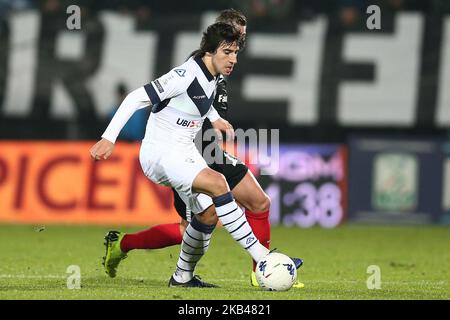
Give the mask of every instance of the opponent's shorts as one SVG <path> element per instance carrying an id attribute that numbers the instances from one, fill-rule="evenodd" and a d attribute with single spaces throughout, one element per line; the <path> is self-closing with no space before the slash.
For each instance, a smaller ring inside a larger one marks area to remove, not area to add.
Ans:
<path id="1" fill-rule="evenodd" d="M 209 165 L 210 168 L 224 175 L 231 190 L 242 180 L 247 173 L 248 167 L 241 161 L 228 153 L 223 151 L 222 155 L 223 159 L 222 164 L 216 164 L 216 163 Z M 185 203 L 176 190 L 172 188 L 174 196 L 174 205 L 176 210 L 180 217 L 188 221 L 190 221 L 192 211 Z M 212 203 L 212 201 L 210 205 L 206 198 L 212 199 L 210 197 L 204 194 L 197 194 L 197 198 L 196 201 L 205 209 L 200 212 L 202 212 L 207 209 Z"/>
<path id="2" fill-rule="evenodd" d="M 177 194 L 181 200 L 190 210 L 194 214 L 200 213 L 204 211 L 213 204 L 211 197 L 206 195 L 192 192 L 192 184 L 196 176 L 204 169 L 208 167 L 206 162 L 199 153 L 193 144 L 191 148 L 186 147 L 182 149 L 174 147 L 161 147 L 150 144 L 142 143 L 139 157 L 142 168 L 146 177 L 157 184 L 169 186 L 175 189 Z"/>

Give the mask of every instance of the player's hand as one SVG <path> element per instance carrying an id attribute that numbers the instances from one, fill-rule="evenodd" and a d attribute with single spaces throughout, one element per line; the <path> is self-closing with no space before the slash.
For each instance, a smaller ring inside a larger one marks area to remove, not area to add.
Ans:
<path id="1" fill-rule="evenodd" d="M 211 123 L 213 127 L 215 130 L 219 130 L 220 132 L 224 132 L 226 135 L 226 140 L 229 141 L 234 141 L 235 135 L 234 129 L 232 125 L 226 120 L 222 118 L 219 118 L 219 119 Z M 219 133 L 219 138 L 220 140 L 221 136 Z"/>
<path id="2" fill-rule="evenodd" d="M 101 140 L 97 142 L 94 146 L 91 147 L 90 152 L 91 157 L 95 160 L 105 160 L 109 158 L 112 153 L 114 148 L 114 144 L 108 140 L 107 140 L 103 138 Z"/>

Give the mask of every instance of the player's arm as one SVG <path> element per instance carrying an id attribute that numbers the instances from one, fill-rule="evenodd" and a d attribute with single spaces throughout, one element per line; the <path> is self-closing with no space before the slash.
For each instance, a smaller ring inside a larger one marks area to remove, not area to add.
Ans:
<path id="1" fill-rule="evenodd" d="M 180 66 L 179 68 L 173 70 L 146 85 L 135 90 L 128 95 L 121 104 L 102 136 L 102 139 L 95 144 L 90 150 L 91 157 L 96 160 L 100 160 L 107 159 L 112 153 L 114 148 L 114 144 L 120 132 L 127 122 L 136 111 L 140 109 L 160 102 L 178 95 L 186 90 L 192 79 L 192 75 Z M 184 70 L 186 74 L 179 75 L 175 70 Z"/>
<path id="2" fill-rule="evenodd" d="M 143 86 L 128 94 L 119 107 L 102 136 L 102 139 L 95 144 L 90 150 L 90 154 L 93 159 L 98 160 L 107 159 L 112 153 L 114 148 L 114 144 L 121 130 L 134 113 L 138 110 L 153 104 L 146 92 Z"/>

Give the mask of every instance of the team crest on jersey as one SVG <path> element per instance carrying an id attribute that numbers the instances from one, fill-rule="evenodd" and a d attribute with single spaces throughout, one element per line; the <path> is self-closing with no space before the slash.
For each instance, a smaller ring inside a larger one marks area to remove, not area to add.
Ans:
<path id="1" fill-rule="evenodd" d="M 186 70 L 184 69 L 176 69 L 174 70 L 180 77 L 184 77 L 185 76 Z"/>

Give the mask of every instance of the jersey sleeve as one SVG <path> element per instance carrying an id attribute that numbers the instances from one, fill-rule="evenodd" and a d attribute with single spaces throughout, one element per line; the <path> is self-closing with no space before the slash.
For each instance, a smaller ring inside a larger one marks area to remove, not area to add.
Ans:
<path id="1" fill-rule="evenodd" d="M 207 119 L 208 118 L 210 122 L 214 122 L 218 120 L 220 117 L 220 116 L 217 111 L 214 107 L 211 107 L 207 115 Z"/>
<path id="2" fill-rule="evenodd" d="M 169 99 L 181 94 L 181 93 L 185 92 L 193 80 L 193 74 L 187 69 L 182 65 L 181 66 L 173 69 L 166 74 L 162 76 L 157 79 L 152 81 L 144 86 L 144 90 L 145 89 L 152 103 L 155 104 L 167 99 Z"/>

